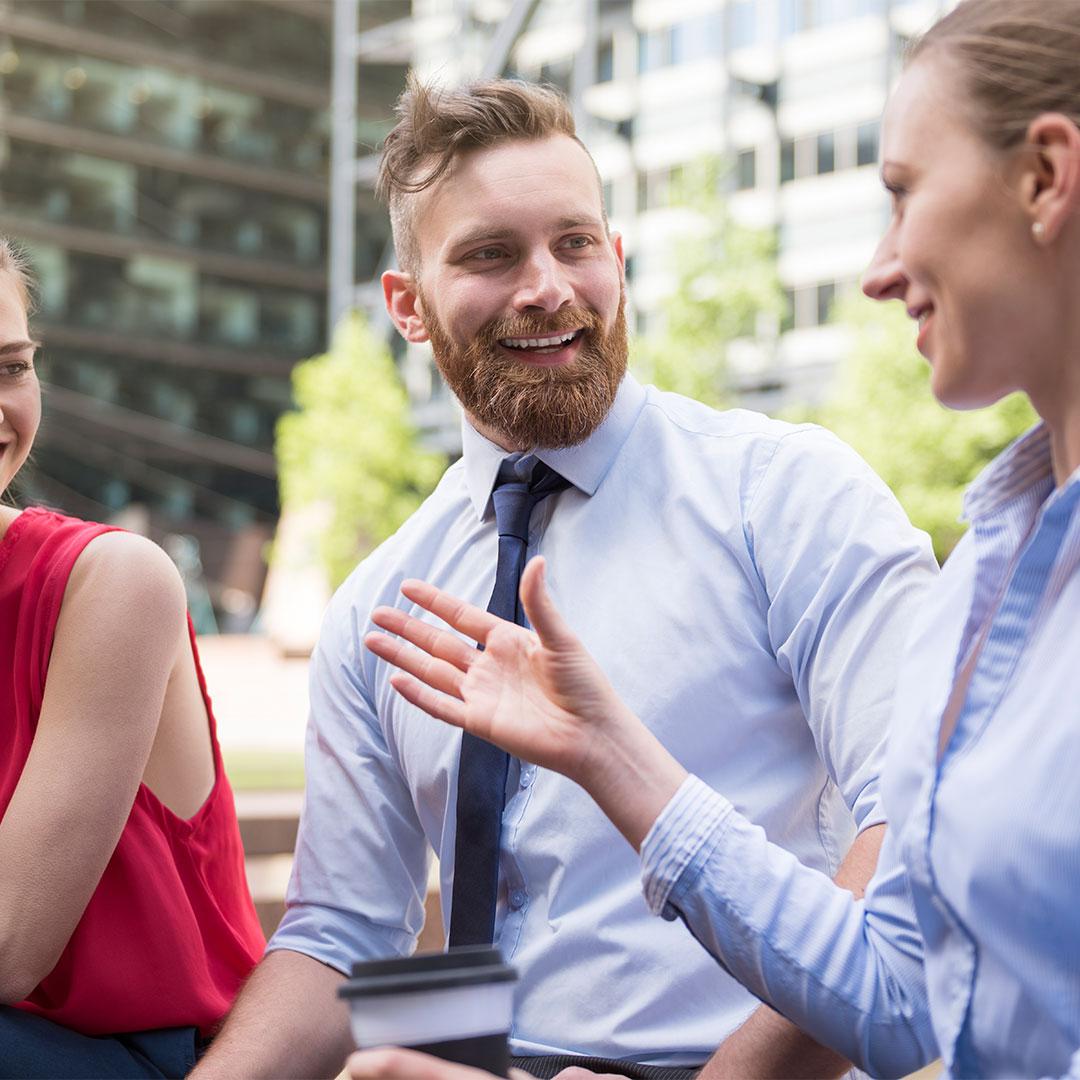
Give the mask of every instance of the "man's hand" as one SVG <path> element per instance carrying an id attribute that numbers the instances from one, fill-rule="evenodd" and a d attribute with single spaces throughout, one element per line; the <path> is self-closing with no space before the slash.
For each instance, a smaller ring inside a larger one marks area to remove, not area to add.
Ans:
<path id="1" fill-rule="evenodd" d="M 525 568 L 521 582 L 522 604 L 535 632 L 516 626 L 425 583 L 411 580 L 402 583 L 402 594 L 485 647 L 482 653 L 455 635 L 387 606 L 374 609 L 374 623 L 405 641 L 376 632 L 367 634 L 364 644 L 378 656 L 402 670 L 391 676 L 391 685 L 409 701 L 432 716 L 500 746 L 510 754 L 564 774 L 585 788 L 634 848 L 639 848 L 653 822 L 686 777 L 686 771 L 623 703 L 586 649 L 561 617 L 544 586 L 544 559 L 535 557 Z"/>
<path id="2" fill-rule="evenodd" d="M 604 675 L 559 614 L 544 586 L 544 562 L 538 557 L 528 564 L 521 579 L 521 600 L 535 632 L 498 618 L 431 585 L 410 579 L 401 585 L 404 596 L 484 647 L 483 653 L 455 635 L 410 616 L 396 608 L 379 607 L 371 615 L 377 625 L 417 647 L 412 649 L 385 634 L 370 633 L 364 643 L 381 658 L 402 669 L 391 677 L 392 685 L 408 700 L 431 715 L 496 744 L 512 754 L 579 780 L 591 756 L 614 722 L 634 723 Z"/>

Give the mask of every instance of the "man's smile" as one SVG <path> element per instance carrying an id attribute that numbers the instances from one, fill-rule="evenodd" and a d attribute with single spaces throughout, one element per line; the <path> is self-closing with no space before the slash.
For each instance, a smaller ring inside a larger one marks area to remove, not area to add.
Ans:
<path id="1" fill-rule="evenodd" d="M 577 348 L 585 333 L 584 329 L 579 328 L 550 335 L 537 337 L 507 338 L 499 339 L 498 344 L 504 349 L 515 354 L 515 357 L 540 366 L 557 366 L 570 361 L 577 354 Z"/>

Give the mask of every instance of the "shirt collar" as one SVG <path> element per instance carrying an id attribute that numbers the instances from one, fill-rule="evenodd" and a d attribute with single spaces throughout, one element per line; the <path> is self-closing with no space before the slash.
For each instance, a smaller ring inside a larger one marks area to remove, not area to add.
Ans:
<path id="1" fill-rule="evenodd" d="M 628 372 L 622 380 L 611 409 L 596 430 L 583 442 L 575 446 L 556 449 L 539 447 L 532 452 L 587 496 L 594 494 L 613 463 L 645 404 L 646 390 Z M 462 416 L 462 442 L 466 487 L 477 516 L 482 520 L 487 514 L 500 463 L 509 456 L 507 452 L 482 435 Z"/>
<path id="2" fill-rule="evenodd" d="M 994 513 L 1019 496 L 1030 493 L 1036 495 L 1040 504 L 1053 488 L 1053 475 L 1049 429 L 1041 423 L 1016 440 L 983 470 L 966 492 L 963 503 L 963 519 L 972 522 Z M 1076 483 L 1078 478 L 1075 474 L 1067 483 Z"/>

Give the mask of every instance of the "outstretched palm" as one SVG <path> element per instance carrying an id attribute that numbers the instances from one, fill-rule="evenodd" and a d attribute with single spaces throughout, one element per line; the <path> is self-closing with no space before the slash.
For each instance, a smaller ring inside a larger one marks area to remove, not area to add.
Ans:
<path id="1" fill-rule="evenodd" d="M 575 778 L 581 775 L 604 725 L 624 709 L 604 675 L 558 613 L 544 587 L 542 559 L 531 562 L 522 576 L 522 600 L 535 632 L 507 622 L 456 599 L 433 586 L 413 580 L 402 585 L 403 594 L 456 629 L 484 645 L 482 653 L 456 636 L 390 607 L 375 609 L 373 622 L 417 648 L 384 634 L 372 633 L 364 641 L 373 652 L 402 670 L 391 678 L 396 690 L 427 713 L 499 745 L 510 753 Z"/>

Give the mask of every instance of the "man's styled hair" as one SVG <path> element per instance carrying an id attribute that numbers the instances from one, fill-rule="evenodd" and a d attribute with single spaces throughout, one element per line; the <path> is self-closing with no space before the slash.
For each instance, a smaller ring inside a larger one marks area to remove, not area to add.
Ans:
<path id="1" fill-rule="evenodd" d="M 385 140 L 376 187 L 377 196 L 388 204 L 399 268 L 415 275 L 419 269 L 419 249 L 414 229 L 415 195 L 431 186 L 450 170 L 457 155 L 511 141 L 541 139 L 560 134 L 578 141 L 572 111 L 565 97 L 555 89 L 507 79 L 481 81 L 454 88 L 425 87 L 411 72 L 405 89 L 396 105 L 397 123 Z"/>

